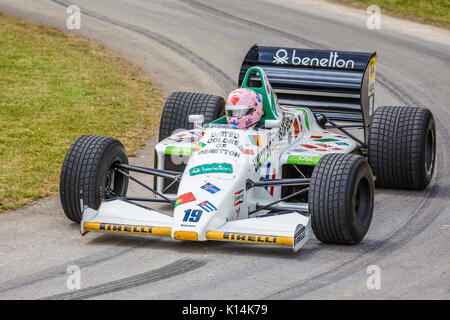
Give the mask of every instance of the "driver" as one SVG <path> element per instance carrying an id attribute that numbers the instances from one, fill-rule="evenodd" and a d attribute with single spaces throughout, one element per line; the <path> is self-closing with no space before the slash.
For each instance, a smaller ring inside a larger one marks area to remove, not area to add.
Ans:
<path id="1" fill-rule="evenodd" d="M 262 96 L 251 89 L 245 88 L 241 88 L 232 91 L 228 96 L 226 103 L 225 110 L 228 124 L 236 128 L 246 129 L 258 123 L 261 118 L 263 111 L 262 100 Z"/>

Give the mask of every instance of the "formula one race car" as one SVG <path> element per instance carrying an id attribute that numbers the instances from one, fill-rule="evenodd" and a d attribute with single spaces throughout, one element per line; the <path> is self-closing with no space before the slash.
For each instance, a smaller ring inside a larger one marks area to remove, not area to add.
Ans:
<path id="1" fill-rule="evenodd" d="M 62 169 L 60 183 L 60 198 L 65 213 L 69 219 L 81 223 L 81 232 L 98 231 L 163 235 L 182 240 L 218 240 L 291 246 L 295 252 L 309 239 L 311 228 L 317 239 L 325 243 L 356 244 L 364 238 L 370 226 L 374 207 L 374 188 L 378 187 L 422 190 L 428 186 L 433 174 L 436 151 L 436 130 L 432 113 L 428 109 L 417 107 L 374 107 L 375 53 L 364 53 L 255 46 L 247 53 L 241 67 L 237 86 L 250 89 L 262 99 L 262 115 L 257 125 L 248 129 L 241 129 L 229 124 L 224 114 L 225 102 L 222 97 L 199 93 L 175 92 L 167 99 L 161 118 L 160 141 L 155 148 L 155 169 L 130 165 L 122 144 L 116 139 L 87 135 L 77 138 L 68 151 Z M 152 192 L 152 197 L 139 197 L 126 194 L 130 179 Z M 173 206 L 173 215 L 164 214 L 142 204 L 148 202 L 165 202 Z M 154 175 L 154 185 L 150 186 L 133 176 L 132 172 Z"/>

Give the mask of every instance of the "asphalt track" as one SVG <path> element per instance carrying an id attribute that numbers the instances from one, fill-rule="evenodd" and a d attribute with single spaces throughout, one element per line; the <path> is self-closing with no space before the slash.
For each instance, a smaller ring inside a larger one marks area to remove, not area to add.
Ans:
<path id="1" fill-rule="evenodd" d="M 429 107 L 434 113 L 438 131 L 438 154 L 435 175 L 431 185 L 423 192 L 380 189 L 376 191 L 374 219 L 365 240 L 357 246 L 323 245 L 313 237 L 296 255 L 289 249 L 247 244 L 215 242 L 183 242 L 164 238 L 90 233 L 84 237 L 80 236 L 78 226 L 65 218 L 57 197 L 43 199 L 14 212 L 0 214 L 0 299 L 312 299 L 450 299 L 450 287 L 450 130 L 449 93 L 450 73 L 450 37 L 448 32 L 382 17 L 382 30 L 367 30 L 364 14 L 337 6 L 326 5 L 321 1 L 227 1 L 181 0 L 167 1 L 121 0 L 74 1 L 58 0 L 0 0 L 0 11 L 66 30 L 67 6 L 76 3 L 81 9 L 81 29 L 75 32 L 101 43 L 129 59 L 144 69 L 166 96 L 173 91 L 184 90 L 224 95 L 235 87 L 242 57 L 252 44 L 378 52 L 376 105 L 417 105 Z M 81 290 L 69 291 L 66 285 L 68 278 L 67 267 L 77 265 L 81 271 Z M 153 137 L 132 162 L 141 165 L 152 165 L 153 155 L 152 146 L 157 142 Z M 381 288 L 368 290 L 368 266 L 377 265 L 380 271 Z M 137 187 L 129 190 L 140 195 L 143 191 Z M 168 206 L 156 206 L 170 214 Z"/>

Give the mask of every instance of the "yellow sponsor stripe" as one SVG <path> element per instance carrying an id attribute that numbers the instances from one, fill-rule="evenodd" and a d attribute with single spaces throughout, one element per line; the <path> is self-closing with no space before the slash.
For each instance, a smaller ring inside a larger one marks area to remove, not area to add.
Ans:
<path id="1" fill-rule="evenodd" d="M 375 56 L 370 60 L 369 65 L 369 80 L 367 81 L 371 82 L 375 80 L 376 74 L 376 56 Z"/>
<path id="2" fill-rule="evenodd" d="M 180 230 L 174 232 L 174 239 L 182 240 L 197 241 L 198 241 L 198 236 L 197 232 L 191 231 L 186 231 Z"/>
<path id="3" fill-rule="evenodd" d="M 142 226 L 136 225 L 114 224 L 111 223 L 93 222 L 84 222 L 84 230 L 100 231 L 119 232 L 129 233 L 144 234 L 149 234 L 169 236 L 171 235 L 171 228 L 169 227 Z"/>
<path id="4" fill-rule="evenodd" d="M 209 231 L 205 234 L 207 239 L 215 240 L 234 241 L 240 241 L 256 243 L 272 244 L 281 245 L 288 245 L 292 246 L 294 242 L 294 237 L 278 236 L 268 235 L 254 234 L 250 234 L 230 232 L 216 231 Z"/>

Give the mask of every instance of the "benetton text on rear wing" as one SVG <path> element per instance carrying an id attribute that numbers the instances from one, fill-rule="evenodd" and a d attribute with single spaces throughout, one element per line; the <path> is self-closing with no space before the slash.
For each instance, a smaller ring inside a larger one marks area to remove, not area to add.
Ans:
<path id="1" fill-rule="evenodd" d="M 262 46 L 254 45 L 247 53 L 241 66 L 238 82 L 240 86 L 248 69 L 254 66 L 258 66 L 264 69 L 271 85 L 277 95 L 279 102 L 282 106 L 297 106 L 308 107 L 314 112 L 324 113 L 330 120 L 361 122 L 368 125 L 374 106 L 374 89 L 376 53 L 367 53 L 326 50 L 319 50 Z"/>

